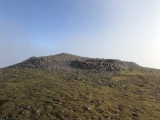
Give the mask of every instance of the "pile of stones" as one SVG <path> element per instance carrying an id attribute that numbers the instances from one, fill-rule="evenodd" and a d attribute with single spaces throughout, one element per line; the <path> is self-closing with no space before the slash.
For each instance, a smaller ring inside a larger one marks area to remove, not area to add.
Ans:
<path id="1" fill-rule="evenodd" d="M 133 62 L 127 62 L 114 59 L 95 59 L 91 58 L 83 57 L 78 56 L 64 53 L 60 54 L 54 55 L 51 56 L 39 57 L 32 57 L 24 61 L 13 66 L 18 68 L 21 67 L 38 68 L 46 70 L 54 71 L 57 70 L 72 70 L 83 69 L 95 70 L 102 71 L 117 71 L 127 69 L 141 69 L 142 67 Z"/>

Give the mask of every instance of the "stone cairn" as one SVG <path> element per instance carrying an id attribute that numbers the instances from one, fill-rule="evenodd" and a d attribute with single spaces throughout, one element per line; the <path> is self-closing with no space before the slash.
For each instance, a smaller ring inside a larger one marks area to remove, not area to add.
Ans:
<path id="1" fill-rule="evenodd" d="M 20 63 L 14 65 L 11 67 L 22 68 L 26 67 L 29 68 L 37 68 L 41 69 L 54 71 L 55 70 L 76 70 L 77 68 L 80 69 L 96 70 L 99 71 L 116 71 L 128 69 L 141 69 L 142 67 L 133 62 L 127 62 L 114 59 L 95 59 L 91 58 L 83 57 L 78 56 L 64 53 L 61 54 L 53 55 L 54 56 L 36 57 L 32 57 Z"/>

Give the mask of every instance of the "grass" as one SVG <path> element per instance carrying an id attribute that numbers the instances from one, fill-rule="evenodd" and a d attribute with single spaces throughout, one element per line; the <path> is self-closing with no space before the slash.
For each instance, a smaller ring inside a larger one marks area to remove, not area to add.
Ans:
<path id="1" fill-rule="evenodd" d="M 124 120 L 159 120 L 160 116 L 160 74 L 156 73 L 132 70 L 119 71 L 115 72 L 97 73 L 93 71 L 84 70 L 80 72 L 67 72 L 63 71 L 59 72 L 50 72 L 42 70 L 36 69 L 23 68 L 19 69 L 13 68 L 7 68 L 3 69 L 0 69 L 0 119 L 13 120 L 26 120 L 30 119 L 39 120 L 103 120 L 107 119 Z"/>

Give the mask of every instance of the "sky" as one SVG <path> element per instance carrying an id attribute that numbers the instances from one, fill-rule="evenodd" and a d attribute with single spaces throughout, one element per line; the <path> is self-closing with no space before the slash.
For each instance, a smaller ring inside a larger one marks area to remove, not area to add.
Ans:
<path id="1" fill-rule="evenodd" d="M 0 68 L 15 64 L 25 60 L 33 56 L 46 56 L 61 53 L 68 53 L 76 55 L 95 58 L 118 59 L 125 61 L 132 61 L 144 67 L 160 68 L 160 0 L 0 0 Z"/>

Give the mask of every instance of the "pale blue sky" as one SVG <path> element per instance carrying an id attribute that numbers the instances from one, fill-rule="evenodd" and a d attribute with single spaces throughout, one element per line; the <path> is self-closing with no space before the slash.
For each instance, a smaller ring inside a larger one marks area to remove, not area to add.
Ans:
<path id="1" fill-rule="evenodd" d="M 135 62 L 142 66 L 149 67 L 160 68 L 160 54 L 159 56 L 160 48 L 160 0 L 0 0 L 0 68 L 20 62 L 32 56 L 41 56 L 52 55 L 64 52 L 83 56 L 99 58 L 109 58 Z"/>

